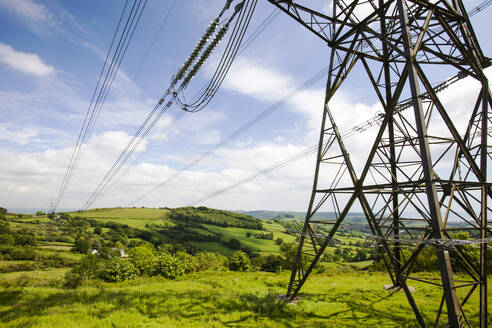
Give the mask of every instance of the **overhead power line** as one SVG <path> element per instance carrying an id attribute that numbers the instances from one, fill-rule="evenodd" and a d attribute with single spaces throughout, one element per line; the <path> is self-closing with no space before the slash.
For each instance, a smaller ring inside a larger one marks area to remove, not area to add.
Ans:
<path id="1" fill-rule="evenodd" d="M 127 15 L 128 0 L 126 0 L 115 31 L 94 91 L 73 151 L 59 190 L 51 211 L 56 211 L 60 204 L 77 164 L 83 153 L 85 144 L 90 137 L 103 105 L 106 99 L 117 72 L 126 52 L 147 2 L 147 0 L 134 0 Z M 118 37 L 119 38 L 115 48 L 113 48 Z"/>
<path id="2" fill-rule="evenodd" d="M 130 142 L 125 148 L 99 183 L 84 204 L 83 209 L 87 209 L 101 194 L 135 150 L 177 98 L 178 93 L 183 91 L 217 45 L 220 40 L 224 37 L 230 23 L 237 17 L 229 43 L 235 47 L 239 47 L 252 15 L 256 6 L 257 0 L 244 0 L 235 6 L 231 16 L 223 21 L 223 25 L 219 27 L 222 16 L 230 6 L 233 1 L 228 1 L 226 5 L 219 15 L 211 24 L 193 51 L 178 72 L 173 78 L 169 87 L 146 118 L 132 138 Z M 231 49 L 227 47 L 223 54 L 227 54 Z M 212 38 L 212 36 L 217 29 L 219 30 Z M 175 88 L 179 81 L 181 81 L 179 86 Z M 219 63 L 219 69 L 223 68 Z M 165 102 L 165 106 L 160 108 Z"/>
<path id="3" fill-rule="evenodd" d="M 129 206 L 133 206 L 141 201 L 157 190 L 165 186 L 182 174 L 182 172 L 189 169 L 208 157 L 220 148 L 227 144 L 233 139 L 240 135 L 249 128 L 278 109 L 280 107 L 285 104 L 287 99 L 296 96 L 291 94 L 296 90 L 302 90 L 304 85 L 308 83 L 309 80 L 317 79 L 316 76 L 320 78 L 319 74 L 329 68 L 325 67 L 322 71 L 316 74 L 293 91 L 288 95 L 247 123 L 241 127 L 211 149 L 187 164 L 177 172 L 167 179 L 154 187 L 130 203 Z M 251 43 L 271 22 L 280 12 L 276 7 L 244 43 L 244 46 L 239 52 L 240 55 Z M 468 12 L 468 16 L 472 16 L 482 11 L 492 3 L 492 0 L 487 0 Z M 374 122 L 378 120 L 378 116 L 366 122 L 361 126 L 354 127 L 351 131 L 352 134 L 363 131 L 368 127 L 374 124 Z"/>
<path id="4" fill-rule="evenodd" d="M 241 45 L 237 57 L 241 56 L 244 52 L 252 43 L 266 28 L 277 17 L 280 12 L 276 7 L 267 16 L 255 29 L 246 40 Z M 100 193 L 99 197 L 111 189 L 114 184 L 116 183 L 131 170 L 132 165 L 139 160 L 139 158 L 145 153 L 141 153 L 141 155 L 136 158 L 128 168 L 116 177 L 115 177 L 111 183 L 106 185 Z M 193 165 L 188 165 L 181 170 L 185 170 L 201 161 L 218 149 L 228 143 L 231 140 L 224 140 L 211 150 L 204 154 L 198 159 L 193 161 Z M 231 135 L 229 139 L 236 137 L 251 126 L 267 116 L 269 114 L 261 113 L 258 118 L 254 118 L 255 122 L 248 123 L 241 128 L 242 131 L 237 131 Z M 175 123 L 181 119 L 186 111 L 180 111 L 169 125 L 165 129 L 171 129 L 175 124 Z M 136 201 L 135 202 L 139 201 L 155 190 L 161 187 L 170 181 L 167 181 L 157 186 Z M 316 74 L 304 83 L 309 87 L 318 81 L 321 76 L 315 81 L 309 82 L 316 77 L 319 73 Z M 196 94 L 195 99 L 204 91 L 208 84 L 207 84 Z M 280 104 L 278 102 L 272 107 L 276 107 Z M 176 174 L 172 179 L 176 178 L 179 174 Z"/>
<path id="5" fill-rule="evenodd" d="M 234 139 L 238 137 L 262 120 L 282 108 L 300 94 L 318 82 L 324 77 L 326 77 L 328 71 L 328 67 L 325 67 L 294 89 L 289 92 L 288 94 L 244 124 L 228 136 L 206 152 L 188 163 L 176 173 L 161 183 L 155 186 L 151 189 L 131 202 L 129 206 L 132 206 L 144 199 L 157 190 L 163 187 L 180 176 L 182 172 L 193 167 L 207 158 L 218 150 L 226 145 Z"/>
<path id="6" fill-rule="evenodd" d="M 133 77 L 135 79 L 138 74 L 139 74 L 149 55 L 154 46 L 162 31 L 171 13 L 174 8 L 177 1 L 178 0 L 174 0 L 169 8 L 160 25 L 158 30 L 155 35 L 141 62 L 138 68 Z"/>
<path id="7" fill-rule="evenodd" d="M 260 177 L 264 176 L 281 168 L 291 164 L 296 161 L 317 152 L 319 145 L 317 144 L 305 149 L 300 152 L 269 167 L 259 171 L 251 175 L 220 190 L 214 192 L 188 205 L 188 206 L 192 206 L 203 203 L 209 200 L 256 179 Z M 345 139 L 349 138 L 357 134 L 365 131 L 369 128 L 382 122 L 385 115 L 382 113 L 378 113 L 370 119 L 353 127 L 341 132 L 341 136 Z M 466 76 L 460 74 L 438 84 L 434 87 L 434 91 L 437 93 L 445 89 L 465 77 Z M 412 98 L 399 102 L 395 109 L 397 112 L 401 112 L 411 107 L 413 102 Z M 424 93 L 420 97 L 426 97 L 428 93 Z"/>

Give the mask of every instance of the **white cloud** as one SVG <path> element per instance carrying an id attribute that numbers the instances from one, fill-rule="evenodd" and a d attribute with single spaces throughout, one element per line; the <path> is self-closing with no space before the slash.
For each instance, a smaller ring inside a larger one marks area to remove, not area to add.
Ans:
<path id="1" fill-rule="evenodd" d="M 50 13 L 48 9 L 43 5 L 31 0 L 0 0 L 0 6 L 1 6 L 21 17 L 29 21 L 37 23 L 44 23 L 50 25 L 56 25 L 54 15 Z"/>
<path id="2" fill-rule="evenodd" d="M 0 43 L 0 62 L 8 66 L 13 69 L 24 73 L 31 74 L 38 76 L 43 76 L 50 75 L 54 74 L 55 70 L 53 66 L 45 64 L 41 58 L 36 54 L 23 52 L 14 50 L 11 46 L 6 44 Z"/>

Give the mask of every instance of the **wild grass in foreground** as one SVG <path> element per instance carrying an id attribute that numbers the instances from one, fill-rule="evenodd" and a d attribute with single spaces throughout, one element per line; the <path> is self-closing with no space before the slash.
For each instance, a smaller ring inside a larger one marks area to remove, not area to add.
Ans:
<path id="1" fill-rule="evenodd" d="M 177 327 L 181 328 L 192 327 L 418 327 L 403 292 L 386 292 L 382 287 L 390 281 L 384 274 L 354 273 L 332 275 L 313 275 L 303 289 L 299 304 L 286 304 L 277 301 L 277 296 L 285 292 L 289 273 L 274 274 L 263 272 L 225 272 L 197 273 L 172 281 L 161 278 L 141 278 L 120 283 L 108 283 L 96 282 L 92 285 L 73 290 L 43 287 L 13 287 L 0 289 L 0 327 Z M 441 297 L 439 291 L 431 286 L 418 284 L 414 295 L 428 324 L 432 326 L 433 316 Z M 468 308 L 476 308 L 477 304 L 472 300 Z M 471 317 L 472 322 L 476 324 L 476 317 Z"/>

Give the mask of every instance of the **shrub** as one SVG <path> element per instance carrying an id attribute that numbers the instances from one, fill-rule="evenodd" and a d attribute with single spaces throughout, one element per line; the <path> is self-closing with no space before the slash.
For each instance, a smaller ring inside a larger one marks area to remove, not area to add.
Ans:
<path id="1" fill-rule="evenodd" d="M 15 247 L 11 249 L 10 254 L 10 258 L 13 260 L 36 260 L 38 257 L 38 253 L 33 250 L 34 249 L 28 248 L 21 248 Z"/>
<path id="2" fill-rule="evenodd" d="M 149 247 L 143 246 L 138 246 L 129 250 L 129 257 L 130 261 L 139 272 L 140 275 L 144 275 L 151 276 L 155 270 L 155 266 L 157 259 L 153 252 Z"/>
<path id="3" fill-rule="evenodd" d="M 87 239 L 82 237 L 78 237 L 75 242 L 74 245 L 73 251 L 76 252 L 80 253 L 85 254 L 89 251 L 90 247 L 90 243 Z"/>
<path id="4" fill-rule="evenodd" d="M 75 266 L 71 270 L 66 273 L 63 286 L 66 288 L 76 288 L 82 285 L 85 280 L 90 279 L 96 279 L 101 268 L 103 264 L 103 260 L 95 255 L 87 255 Z"/>
<path id="5" fill-rule="evenodd" d="M 74 239 L 72 237 L 68 236 L 64 235 L 66 236 L 57 236 L 55 239 L 55 241 L 67 243 L 74 243 Z"/>
<path id="6" fill-rule="evenodd" d="M 228 268 L 232 271 L 249 271 L 251 268 L 251 262 L 249 258 L 244 252 L 240 251 L 236 251 L 229 256 L 227 264 L 228 264 Z"/>
<path id="7" fill-rule="evenodd" d="M 198 267 L 196 259 L 191 255 L 185 252 L 177 252 L 175 256 L 176 260 L 180 263 L 183 268 L 184 273 L 186 274 L 198 271 Z"/>
<path id="8" fill-rule="evenodd" d="M 8 234 L 0 234 L 0 244 L 5 245 L 14 245 L 15 241 L 15 239 L 12 235 Z"/>
<path id="9" fill-rule="evenodd" d="M 160 254 L 158 262 L 157 270 L 159 274 L 168 279 L 175 279 L 180 276 L 184 275 L 184 269 L 180 262 L 176 258 L 169 254 L 164 252 Z"/>
<path id="10" fill-rule="evenodd" d="M 97 273 L 97 277 L 102 280 L 106 282 L 120 282 L 126 280 L 134 279 L 138 275 L 138 271 L 130 261 L 125 260 L 118 257 L 113 257 L 103 261 L 102 266 Z"/>
<path id="11" fill-rule="evenodd" d="M 29 263 L 31 262 L 28 262 L 24 263 L 11 263 L 5 266 L 0 267 L 0 272 L 3 273 L 15 272 L 26 271 L 34 271 L 39 269 L 39 265 L 35 262 Z"/>
<path id="12" fill-rule="evenodd" d="M 261 269 L 262 271 L 275 272 L 279 272 L 282 268 L 282 263 L 283 261 L 281 257 L 274 255 L 268 255 L 265 259 L 264 263 L 262 264 Z"/>
<path id="13" fill-rule="evenodd" d="M 197 271 L 216 270 L 214 271 L 223 270 L 225 267 L 227 262 L 227 258 L 219 254 L 215 253 L 208 253 L 202 252 L 195 255 L 195 262 Z"/>
<path id="14" fill-rule="evenodd" d="M 35 246 L 37 243 L 36 238 L 34 234 L 29 232 L 22 231 L 19 233 L 15 234 L 15 243 L 16 245 L 29 246 Z"/>
<path id="15" fill-rule="evenodd" d="M 228 246 L 232 249 L 237 250 L 241 249 L 241 245 L 240 241 L 234 238 L 231 238 L 227 243 Z"/>

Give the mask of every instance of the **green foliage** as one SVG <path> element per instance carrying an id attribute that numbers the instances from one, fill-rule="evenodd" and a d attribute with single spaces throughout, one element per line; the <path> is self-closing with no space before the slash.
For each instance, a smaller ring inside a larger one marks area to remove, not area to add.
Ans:
<path id="1" fill-rule="evenodd" d="M 198 267 L 197 262 L 194 256 L 190 255 L 185 252 L 181 251 L 175 254 L 175 257 L 177 261 L 181 264 L 184 273 L 187 274 L 198 271 Z"/>
<path id="2" fill-rule="evenodd" d="M 37 244 L 36 235 L 35 237 L 34 233 L 23 230 L 19 230 L 21 231 L 17 231 L 14 235 L 16 245 L 29 246 L 36 246 Z"/>
<path id="3" fill-rule="evenodd" d="M 119 257 L 113 257 L 104 260 L 100 269 L 98 270 L 97 275 L 98 278 L 106 282 L 120 282 L 126 280 L 134 279 L 138 275 L 138 271 L 130 261 L 123 259 Z"/>
<path id="4" fill-rule="evenodd" d="M 0 234 L 0 245 L 14 245 L 15 243 L 15 239 L 12 235 L 3 233 L 5 234 Z"/>
<path id="5" fill-rule="evenodd" d="M 12 229 L 11 231 L 10 226 L 8 222 L 0 222 L 0 234 L 12 234 Z"/>
<path id="6" fill-rule="evenodd" d="M 293 243 L 284 243 L 280 245 L 280 251 L 282 256 L 283 262 L 282 268 L 283 267 L 289 269 L 293 267 L 297 254 L 298 246 L 297 244 L 292 242 Z M 305 264 L 308 261 L 304 261 Z"/>
<path id="7" fill-rule="evenodd" d="M 264 229 L 261 220 L 252 217 L 252 216 L 204 207 L 203 206 L 198 208 L 192 207 L 184 207 L 171 210 L 169 217 L 173 221 L 182 223 L 187 222 L 203 223 L 225 227 L 236 227 L 260 230 Z"/>
<path id="8" fill-rule="evenodd" d="M 145 275 L 150 276 L 154 273 L 156 264 L 157 262 L 157 258 L 149 247 L 145 246 L 138 246 L 131 249 L 128 253 L 130 261 L 139 272 L 140 275 Z"/>
<path id="9" fill-rule="evenodd" d="M 164 277 L 168 279 L 175 279 L 181 276 L 185 273 L 185 269 L 178 259 L 167 253 L 162 252 L 159 256 L 157 268 L 157 272 Z"/>
<path id="10" fill-rule="evenodd" d="M 8 212 L 6 208 L 0 207 L 0 215 L 7 215 Z"/>
<path id="11" fill-rule="evenodd" d="M 240 241 L 234 238 L 231 238 L 227 243 L 228 247 L 235 250 L 239 250 L 241 249 L 241 245 Z"/>
<path id="12" fill-rule="evenodd" d="M 89 251 L 91 244 L 90 246 L 90 241 L 86 238 L 79 236 L 75 241 L 73 250 L 78 253 L 85 254 Z"/>
<path id="13" fill-rule="evenodd" d="M 4 259 L 15 260 L 36 260 L 38 257 L 38 253 L 32 248 L 28 247 L 24 248 L 12 246 L 0 246 L 0 255 L 1 253 Z"/>
<path id="14" fill-rule="evenodd" d="M 271 272 L 280 272 L 282 269 L 282 264 L 284 263 L 283 258 L 277 255 L 272 254 L 267 256 L 262 256 L 260 255 L 252 258 L 251 261 L 253 267 L 262 271 Z"/>
<path id="15" fill-rule="evenodd" d="M 261 232 L 254 235 L 255 238 L 258 239 L 273 240 L 274 238 L 273 232 L 267 232 L 261 231 Z"/>
<path id="16" fill-rule="evenodd" d="M 247 254 L 241 251 L 236 251 L 229 256 L 227 264 L 229 269 L 232 271 L 249 271 L 251 268 L 251 262 Z"/>
<path id="17" fill-rule="evenodd" d="M 210 253 L 200 252 L 194 256 L 196 264 L 197 271 L 201 271 L 212 270 L 216 271 L 223 270 L 227 262 L 227 258 L 219 254 L 215 253 Z"/>

